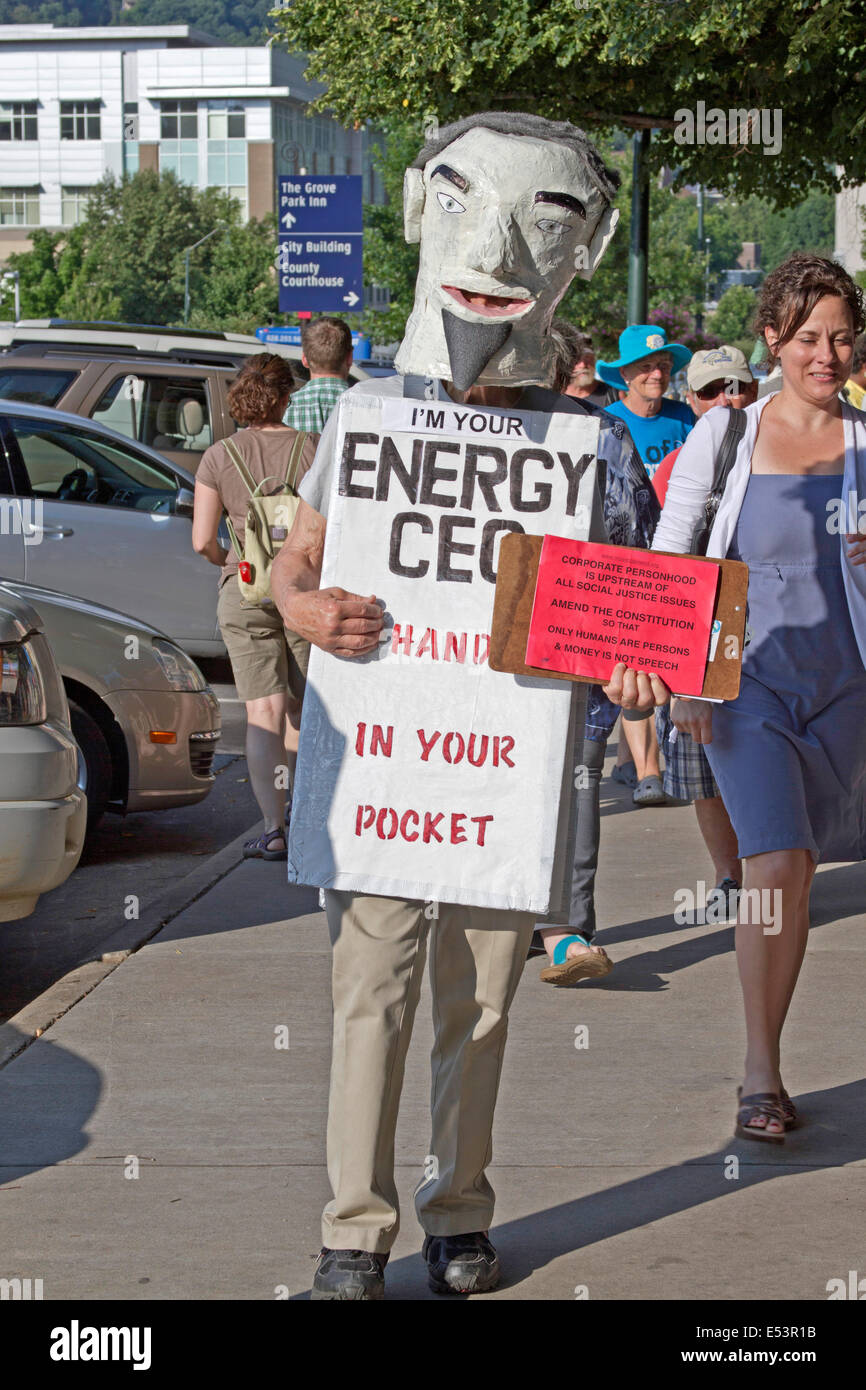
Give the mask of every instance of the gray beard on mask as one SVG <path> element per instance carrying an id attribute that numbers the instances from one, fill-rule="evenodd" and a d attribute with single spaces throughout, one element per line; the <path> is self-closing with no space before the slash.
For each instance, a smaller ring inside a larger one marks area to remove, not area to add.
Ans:
<path id="1" fill-rule="evenodd" d="M 444 333 L 449 356 L 452 383 L 457 390 L 466 391 L 474 384 L 493 356 L 503 347 L 511 332 L 512 324 L 503 322 L 469 323 L 443 308 L 442 317 Z"/>

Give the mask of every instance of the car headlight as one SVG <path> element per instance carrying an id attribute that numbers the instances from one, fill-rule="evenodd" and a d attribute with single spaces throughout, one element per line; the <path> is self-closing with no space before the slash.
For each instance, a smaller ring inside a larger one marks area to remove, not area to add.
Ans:
<path id="1" fill-rule="evenodd" d="M 153 653 L 172 689 L 179 691 L 201 692 L 207 685 L 206 679 L 193 661 L 176 645 L 165 639 L 152 639 Z"/>
<path id="2" fill-rule="evenodd" d="M 29 642 L 0 646 L 0 725 L 29 725 L 43 723 L 47 716 L 46 696 L 40 672 Z"/>

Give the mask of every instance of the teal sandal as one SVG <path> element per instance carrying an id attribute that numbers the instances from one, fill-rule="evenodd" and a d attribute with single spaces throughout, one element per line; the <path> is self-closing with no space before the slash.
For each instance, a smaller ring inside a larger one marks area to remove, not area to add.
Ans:
<path id="1" fill-rule="evenodd" d="M 554 948 L 553 963 L 541 971 L 540 980 L 559 986 L 565 986 L 573 984 L 584 978 L 600 978 L 610 973 L 613 968 L 613 963 L 601 947 L 592 947 L 590 942 L 577 933 L 561 939 Z M 575 942 L 591 948 L 590 950 L 573 957 L 567 958 L 568 947 Z"/>

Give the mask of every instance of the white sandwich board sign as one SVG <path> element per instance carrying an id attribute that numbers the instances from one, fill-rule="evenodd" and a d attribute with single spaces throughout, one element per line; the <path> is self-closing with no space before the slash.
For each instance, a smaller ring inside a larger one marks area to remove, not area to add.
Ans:
<path id="1" fill-rule="evenodd" d="M 594 416 L 455 406 L 449 403 L 346 393 L 341 400 L 321 584 L 376 597 L 386 606 L 386 629 L 377 652 L 359 660 L 338 658 L 313 647 L 305 697 L 289 844 L 289 881 L 371 894 L 544 913 L 548 909 L 572 686 L 566 683 L 491 672 L 487 661 L 498 546 L 509 530 L 589 539 L 599 424 Z"/>

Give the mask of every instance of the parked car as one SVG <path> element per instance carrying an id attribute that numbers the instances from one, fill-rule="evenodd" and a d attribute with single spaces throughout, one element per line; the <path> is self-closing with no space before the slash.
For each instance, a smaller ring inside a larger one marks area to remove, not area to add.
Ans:
<path id="1" fill-rule="evenodd" d="M 60 408 L 109 426 L 133 441 L 147 445 L 193 474 L 206 447 L 232 433 L 236 427 L 228 407 L 227 390 L 247 356 L 264 351 L 276 352 L 290 359 L 296 374 L 303 380 L 310 375 L 301 362 L 300 346 L 264 344 L 250 335 L 181 331 L 146 326 L 33 320 L 0 327 L 0 397 Z M 364 367 L 355 366 L 352 375 L 353 382 L 368 376 Z"/>
<path id="2" fill-rule="evenodd" d="M 53 409 L 0 400 L 0 576 L 114 607 L 163 633 L 193 655 L 219 655 L 225 651 L 216 621 L 218 570 L 191 549 L 191 530 L 194 480 L 192 474 L 108 428 Z"/>
<path id="3" fill-rule="evenodd" d="M 0 586 L 0 922 L 31 915 L 40 896 L 63 883 L 78 863 L 84 842 L 87 809 L 84 766 L 70 726 L 70 713 L 61 677 L 44 631 L 41 616 L 18 596 Z"/>
<path id="4" fill-rule="evenodd" d="M 16 594 L 37 609 L 58 665 L 69 704 L 71 728 L 85 761 L 89 828 L 94 827 L 106 809 L 122 812 L 163 809 L 197 803 L 207 797 L 214 783 L 212 764 L 221 726 L 220 707 L 202 672 L 184 652 L 161 633 L 131 617 L 101 605 L 27 584 L 5 584 L 2 591 Z"/>

